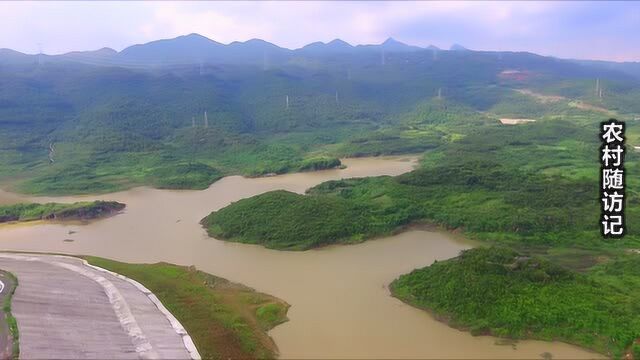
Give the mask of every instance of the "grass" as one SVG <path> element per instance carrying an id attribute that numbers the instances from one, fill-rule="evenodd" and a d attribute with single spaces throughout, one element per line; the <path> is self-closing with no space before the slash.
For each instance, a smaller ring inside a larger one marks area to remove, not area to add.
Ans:
<path id="1" fill-rule="evenodd" d="M 16 276 L 9 272 L 5 271 L 3 272 L 11 279 L 12 283 L 12 287 L 9 289 L 7 289 L 7 294 L 4 299 L 3 306 L 3 311 L 5 315 L 5 320 L 7 324 L 12 341 L 12 359 L 18 360 L 19 358 L 20 349 L 19 344 L 19 331 L 16 320 L 11 311 L 11 301 L 16 289 L 18 285 L 18 280 Z"/>
<path id="2" fill-rule="evenodd" d="M 256 309 L 255 313 L 258 320 L 262 328 L 266 331 L 273 328 L 278 325 L 286 321 L 286 314 L 287 308 L 277 303 L 269 303 L 267 304 L 261 305 Z"/>
<path id="3" fill-rule="evenodd" d="M 94 257 L 85 257 L 89 263 L 118 273 L 138 281 L 153 292 L 163 304 L 182 324 L 192 338 L 201 356 L 208 359 L 251 358 L 276 358 L 277 348 L 266 332 L 278 324 L 287 321 L 286 314 L 289 306 L 283 301 L 268 295 L 257 292 L 249 288 L 197 270 L 193 267 L 186 267 L 166 263 L 146 264 L 130 264 Z"/>

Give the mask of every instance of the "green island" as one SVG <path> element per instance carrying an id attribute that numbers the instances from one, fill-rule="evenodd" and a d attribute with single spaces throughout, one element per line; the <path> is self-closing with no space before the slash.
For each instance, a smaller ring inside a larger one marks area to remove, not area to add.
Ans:
<path id="1" fill-rule="evenodd" d="M 126 205 L 115 201 L 94 201 L 90 202 L 78 202 L 70 204 L 56 203 L 47 203 L 43 204 L 31 203 L 22 203 L 11 205 L 0 206 L 0 223 L 9 222 L 22 222 L 40 220 L 54 220 L 58 221 L 73 220 L 88 220 L 110 216 L 124 209 Z"/>
<path id="2" fill-rule="evenodd" d="M 282 190 L 270 192 L 250 198 L 241 200 L 202 219 L 201 224 L 205 226 L 210 236 L 232 241 L 264 245 L 269 248 L 284 250 L 304 250 L 333 243 L 357 243 L 373 235 L 375 231 L 391 230 L 393 225 L 387 225 L 378 229 L 372 229 L 372 225 L 368 221 L 372 216 L 370 209 L 336 197 L 306 196 Z"/>
<path id="3" fill-rule="evenodd" d="M 272 296 L 257 292 L 250 288 L 198 270 L 193 267 L 180 266 L 166 263 L 146 264 L 130 264 L 86 255 L 85 259 L 92 264 L 118 273 L 140 282 L 157 296 L 163 304 L 181 323 L 190 335 L 203 359 L 246 359 L 250 358 L 271 359 L 277 357 L 277 347 L 266 332 L 272 328 L 288 320 L 286 316 L 289 305 L 283 301 Z"/>

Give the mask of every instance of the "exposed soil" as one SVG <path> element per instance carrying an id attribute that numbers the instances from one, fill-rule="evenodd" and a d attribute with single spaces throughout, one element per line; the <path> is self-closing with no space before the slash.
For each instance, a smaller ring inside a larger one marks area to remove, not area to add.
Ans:
<path id="1" fill-rule="evenodd" d="M 610 115 L 614 113 L 612 111 L 605 108 L 586 103 L 585 103 L 581 101 L 573 101 L 569 103 L 569 107 L 570 106 L 583 110 L 594 111 L 599 112 Z"/>
<path id="2" fill-rule="evenodd" d="M 500 118 L 500 122 L 505 125 L 513 125 L 524 124 L 533 122 L 537 121 L 535 119 L 517 118 Z"/>
<path id="3" fill-rule="evenodd" d="M 524 95 L 532 96 L 533 97 L 537 100 L 542 103 L 552 103 L 567 100 L 565 97 L 553 95 L 546 95 L 534 92 L 528 89 L 515 89 L 515 91 Z"/>

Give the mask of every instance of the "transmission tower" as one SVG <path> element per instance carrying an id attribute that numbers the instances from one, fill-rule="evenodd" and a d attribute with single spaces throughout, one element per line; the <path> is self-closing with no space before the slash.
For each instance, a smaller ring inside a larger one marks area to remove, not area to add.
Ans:
<path id="1" fill-rule="evenodd" d="M 40 43 L 38 43 L 38 65 L 41 65 L 42 63 L 42 44 Z"/>

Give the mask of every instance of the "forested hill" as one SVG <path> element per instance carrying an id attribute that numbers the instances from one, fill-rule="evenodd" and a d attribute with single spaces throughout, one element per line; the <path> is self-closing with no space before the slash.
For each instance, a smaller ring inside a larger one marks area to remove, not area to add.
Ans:
<path id="1" fill-rule="evenodd" d="M 501 117 L 539 118 L 552 114 L 589 112 L 635 118 L 640 111 L 640 81 L 616 69 L 524 53 L 471 51 L 457 46 L 456 50 L 422 49 L 390 39 L 379 45 L 352 46 L 339 40 L 328 43 L 314 43 L 297 50 L 284 49 L 259 39 L 225 45 L 195 34 L 133 46 L 118 53 L 110 49 L 53 56 L 28 55 L 0 48 L 0 180 L 31 179 L 26 183 L 18 182 L 18 190 L 39 193 L 74 193 L 104 191 L 140 184 L 175 187 L 202 187 L 225 173 L 257 174 L 292 171 L 310 164 L 330 164 L 329 157 L 422 151 L 438 145 L 447 133 L 442 126 L 418 139 L 399 139 L 401 132 L 415 128 L 415 124 L 490 123 Z M 167 186 L 161 178 L 182 176 L 186 167 L 189 179 L 173 178 Z"/>

